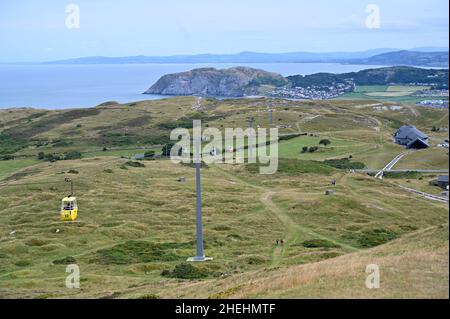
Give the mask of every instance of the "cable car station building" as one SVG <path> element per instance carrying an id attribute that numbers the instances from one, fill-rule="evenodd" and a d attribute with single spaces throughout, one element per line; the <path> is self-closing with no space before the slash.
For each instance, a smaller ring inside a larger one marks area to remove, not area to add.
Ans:
<path id="1" fill-rule="evenodd" d="M 404 125 L 397 130 L 394 134 L 394 138 L 396 143 L 404 146 L 409 149 L 411 148 L 418 149 L 425 148 L 429 147 L 428 140 L 428 136 L 419 130 L 414 126 Z"/>

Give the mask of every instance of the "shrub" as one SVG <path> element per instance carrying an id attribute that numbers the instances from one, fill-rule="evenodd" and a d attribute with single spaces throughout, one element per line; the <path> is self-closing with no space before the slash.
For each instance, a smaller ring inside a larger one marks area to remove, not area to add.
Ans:
<path id="1" fill-rule="evenodd" d="M 139 162 L 133 161 L 127 161 L 124 165 L 132 167 L 145 167 L 145 164 Z"/>
<path id="2" fill-rule="evenodd" d="M 57 139 L 52 141 L 52 145 L 55 147 L 63 147 L 68 146 L 74 143 L 72 142 L 66 141 L 61 139 Z"/>
<path id="3" fill-rule="evenodd" d="M 64 158 L 66 160 L 70 160 L 79 159 L 83 156 L 82 155 L 80 152 L 76 151 L 71 151 L 67 153 L 66 154 Z"/>
<path id="4" fill-rule="evenodd" d="M 418 177 L 422 175 L 416 171 L 395 172 L 392 172 L 386 171 L 385 173 L 384 171 L 383 177 L 388 178 L 398 179 L 402 178 L 415 179 L 420 178 Z"/>
<path id="5" fill-rule="evenodd" d="M 131 240 L 124 243 L 118 244 L 112 247 L 99 250 L 95 253 L 95 258 L 90 261 L 91 263 L 108 264 L 116 264 L 118 265 L 123 264 L 157 262 L 171 261 L 178 260 L 182 257 L 177 250 L 182 249 L 191 248 L 193 244 L 189 242 L 181 243 L 155 243 L 147 241 L 139 241 Z"/>
<path id="6" fill-rule="evenodd" d="M 331 142 L 331 141 L 327 139 L 323 139 L 319 141 L 319 144 L 322 145 L 326 146 L 332 143 Z"/>
<path id="7" fill-rule="evenodd" d="M 183 263 L 176 265 L 174 269 L 172 270 L 165 270 L 160 274 L 163 276 L 182 279 L 198 279 L 205 278 L 209 275 L 207 271 L 198 268 L 188 263 Z"/>
<path id="8" fill-rule="evenodd" d="M 31 246 L 39 246 L 37 247 L 45 245 L 47 242 L 38 238 L 33 238 L 29 239 L 26 243 L 26 245 Z"/>
<path id="9" fill-rule="evenodd" d="M 5 160 L 5 161 L 9 160 L 13 160 L 14 158 L 14 156 L 12 155 L 4 155 L 0 157 L 1 160 Z"/>
<path id="10" fill-rule="evenodd" d="M 76 259 L 72 256 L 67 256 L 60 259 L 57 259 L 52 262 L 54 264 L 62 264 L 64 265 L 71 264 L 76 262 Z"/>
<path id="11" fill-rule="evenodd" d="M 365 164 L 361 162 L 352 162 L 347 158 L 342 158 L 340 159 L 335 159 L 325 160 L 324 162 L 325 164 L 333 167 L 339 169 L 361 169 L 365 168 Z"/>
<path id="12" fill-rule="evenodd" d="M 13 264 L 19 267 L 25 267 L 31 265 L 31 262 L 28 260 L 19 260 Z"/>
<path id="13" fill-rule="evenodd" d="M 302 147 L 302 153 L 306 153 L 308 151 L 308 147 L 307 146 L 303 146 L 305 147 Z"/>
<path id="14" fill-rule="evenodd" d="M 397 233 L 391 230 L 387 229 L 375 228 L 377 229 L 368 229 L 363 231 L 359 233 L 350 233 L 344 236 L 346 239 L 355 240 L 361 248 L 368 248 L 380 245 L 385 243 L 398 237 Z"/>
<path id="15" fill-rule="evenodd" d="M 61 156 L 57 154 L 46 154 L 44 158 L 45 161 L 55 162 L 56 161 L 61 160 Z"/>
<path id="16" fill-rule="evenodd" d="M 168 143 L 164 145 L 162 149 L 162 155 L 165 156 L 170 156 L 170 154 L 171 148 L 176 144 L 172 143 Z"/>
<path id="17" fill-rule="evenodd" d="M 307 173 L 319 174 L 326 175 L 331 174 L 335 169 L 321 162 L 315 161 L 306 160 L 288 159 L 280 158 L 278 162 L 278 167 L 277 174 L 284 174 L 295 175 Z M 253 163 L 245 165 L 245 166 L 250 172 L 254 173 L 258 173 L 261 163 Z"/>
<path id="18" fill-rule="evenodd" d="M 302 246 L 306 247 L 307 248 L 320 248 L 318 247 L 327 248 L 336 248 L 340 247 L 340 246 L 330 241 L 322 239 L 310 239 L 312 240 L 307 240 L 303 242 L 302 241 Z"/>
<path id="19" fill-rule="evenodd" d="M 308 134 L 306 133 L 297 133 L 293 134 L 285 135 L 280 136 L 278 140 L 280 141 L 289 140 L 300 136 L 304 136 Z"/>

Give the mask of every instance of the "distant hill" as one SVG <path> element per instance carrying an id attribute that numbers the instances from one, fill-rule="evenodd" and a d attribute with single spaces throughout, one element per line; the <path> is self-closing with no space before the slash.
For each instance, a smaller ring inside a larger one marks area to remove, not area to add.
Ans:
<path id="1" fill-rule="evenodd" d="M 357 72 L 344 73 L 340 74 L 326 73 L 318 73 L 304 76 L 300 75 L 286 77 L 291 85 L 301 87 L 320 85 L 328 85 L 332 83 L 344 82 L 351 80 L 357 85 L 378 85 L 401 84 L 424 84 L 434 86 L 440 88 L 448 88 L 449 74 L 448 69 L 427 69 L 404 66 L 397 66 L 393 67 L 388 67 L 362 70 Z"/>
<path id="2" fill-rule="evenodd" d="M 356 60 L 350 62 L 360 64 L 383 65 L 407 65 L 416 66 L 439 67 L 449 67 L 449 52 L 430 52 L 408 51 L 404 50 L 402 51 L 390 52 L 377 55 L 367 58 Z"/>
<path id="3" fill-rule="evenodd" d="M 99 56 L 85 57 L 46 62 L 48 64 L 135 64 L 158 63 L 265 63 L 324 62 L 345 62 L 351 59 L 361 59 L 368 58 L 375 55 L 393 51 L 397 49 L 383 48 L 375 49 L 357 52 L 327 52 L 323 53 L 305 52 L 273 53 L 247 52 L 242 52 L 235 54 L 209 54 L 187 55 L 159 56 L 146 56 L 142 55 L 123 57 L 109 57 Z"/>
<path id="4" fill-rule="evenodd" d="M 443 48 L 424 47 L 414 49 L 414 51 L 399 50 L 390 48 L 382 48 L 356 52 L 326 52 L 322 53 L 312 52 L 265 53 L 255 52 L 243 52 L 235 54 L 209 54 L 187 55 L 159 56 L 144 56 L 144 55 L 120 57 L 109 57 L 99 56 L 85 57 L 46 62 L 44 64 L 144 64 L 155 63 L 155 64 L 164 63 L 247 63 L 328 63 L 369 64 L 376 65 L 407 65 L 444 67 L 448 66 L 448 50 L 431 52 L 434 49 L 445 49 Z"/>
<path id="5" fill-rule="evenodd" d="M 353 90 L 355 85 L 427 85 L 439 89 L 448 88 L 449 74 L 448 69 L 427 69 L 404 66 L 389 67 L 361 70 L 363 71 L 338 74 L 328 73 L 319 73 L 308 75 L 296 75 L 285 78 L 278 74 L 246 67 L 237 67 L 226 69 L 204 68 L 196 69 L 186 72 L 164 75 L 144 93 L 149 94 L 174 95 L 194 95 L 218 97 L 239 97 L 251 95 L 263 95 L 272 96 L 312 98 L 316 97 L 323 98 L 331 98 Z M 314 89 L 314 92 L 298 92 L 294 92 L 296 88 Z M 335 92 L 325 95 L 320 92 Z"/>
<path id="6" fill-rule="evenodd" d="M 165 75 L 161 78 L 144 93 L 149 94 L 178 95 L 196 95 L 211 96 L 238 97 L 246 95 L 260 94 L 259 90 L 262 86 L 267 85 L 278 87 L 287 84 L 287 80 L 282 76 L 278 74 L 256 69 L 245 67 L 236 67 L 227 69 L 204 68 L 196 69 L 186 72 Z"/>

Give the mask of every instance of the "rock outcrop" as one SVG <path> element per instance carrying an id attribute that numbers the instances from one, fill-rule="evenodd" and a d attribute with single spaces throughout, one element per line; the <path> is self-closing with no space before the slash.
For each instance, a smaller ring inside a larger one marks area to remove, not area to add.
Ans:
<path id="1" fill-rule="evenodd" d="M 227 69 L 202 68 L 180 73 L 164 75 L 144 93 L 149 94 L 174 95 L 194 95 L 205 96 L 228 97 L 239 97 L 260 94 L 262 88 L 266 86 L 277 87 L 285 85 L 287 81 L 284 77 L 279 74 L 246 67 L 235 67 Z"/>

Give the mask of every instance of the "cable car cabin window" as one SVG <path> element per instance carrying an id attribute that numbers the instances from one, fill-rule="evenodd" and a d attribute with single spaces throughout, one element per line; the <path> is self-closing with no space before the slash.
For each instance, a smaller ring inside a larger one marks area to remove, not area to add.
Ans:
<path id="1" fill-rule="evenodd" d="M 74 201 L 63 201 L 62 206 L 62 210 L 73 210 L 77 207 L 76 200 L 72 200 Z"/>

